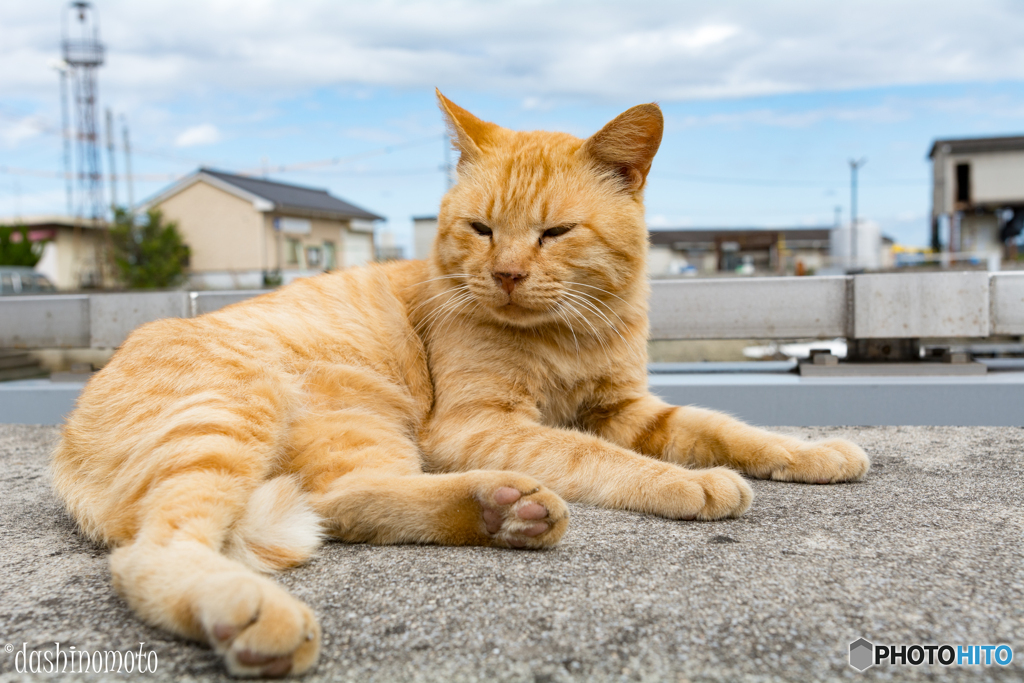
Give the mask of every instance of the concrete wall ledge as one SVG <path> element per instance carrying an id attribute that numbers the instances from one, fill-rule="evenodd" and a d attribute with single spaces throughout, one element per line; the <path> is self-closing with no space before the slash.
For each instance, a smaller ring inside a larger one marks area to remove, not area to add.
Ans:
<path id="1" fill-rule="evenodd" d="M 812 378 L 784 372 L 716 372 L 710 367 L 708 372 L 651 373 L 649 382 L 653 392 L 672 404 L 700 406 L 724 411 L 753 424 L 803 426 L 851 425 L 868 426 L 924 425 L 949 426 L 1024 426 L 1024 371 L 991 371 L 987 375 L 960 377 L 852 377 Z M 42 379 L 0 383 L 0 423 L 59 425 L 73 407 L 84 384 L 71 382 L 61 383 Z"/>

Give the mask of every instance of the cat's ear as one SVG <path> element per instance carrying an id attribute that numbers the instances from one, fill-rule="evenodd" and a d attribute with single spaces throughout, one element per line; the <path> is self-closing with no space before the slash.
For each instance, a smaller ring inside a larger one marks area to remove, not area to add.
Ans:
<path id="1" fill-rule="evenodd" d="M 459 163 L 471 162 L 480 156 L 489 143 L 501 128 L 495 124 L 484 121 L 447 99 L 439 90 L 435 89 L 440 108 L 445 117 L 453 143 L 461 153 Z"/>
<path id="2" fill-rule="evenodd" d="M 588 158 L 604 170 L 610 171 L 622 179 L 626 190 L 633 192 L 640 190 L 644 185 L 654 157 L 659 148 L 663 132 L 663 117 L 659 105 L 653 103 L 636 106 L 619 115 L 586 141 L 577 154 Z"/>

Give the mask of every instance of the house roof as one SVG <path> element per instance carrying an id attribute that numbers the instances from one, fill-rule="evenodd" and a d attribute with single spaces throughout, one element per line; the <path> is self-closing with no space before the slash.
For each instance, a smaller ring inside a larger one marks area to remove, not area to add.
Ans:
<path id="1" fill-rule="evenodd" d="M 253 202 L 259 211 L 292 212 L 340 218 L 370 220 L 383 220 L 380 216 L 333 196 L 326 189 L 312 188 L 223 172 L 207 168 L 200 168 L 197 172 L 175 184 L 147 202 L 147 206 L 155 205 L 178 193 L 196 182 L 205 181 L 231 193 Z"/>
<path id="2" fill-rule="evenodd" d="M 729 241 L 738 241 L 750 247 L 766 247 L 775 242 L 777 234 L 788 242 L 803 241 L 812 241 L 829 242 L 831 227 L 797 228 L 772 229 L 756 228 L 703 228 L 668 230 L 649 230 L 651 244 L 659 245 L 713 244 L 716 240 Z"/>
<path id="3" fill-rule="evenodd" d="M 932 159 L 940 148 L 944 153 L 957 154 L 1014 151 L 1024 151 L 1024 136 L 1006 136 L 1000 137 L 965 138 L 957 139 L 935 139 L 927 157 Z"/>
<path id="4" fill-rule="evenodd" d="M 66 228 L 72 228 L 79 227 L 87 229 L 102 229 L 108 227 L 107 221 L 102 220 L 79 218 L 73 216 L 56 214 L 0 217 L 0 226 L 23 226 L 33 229 Z"/>

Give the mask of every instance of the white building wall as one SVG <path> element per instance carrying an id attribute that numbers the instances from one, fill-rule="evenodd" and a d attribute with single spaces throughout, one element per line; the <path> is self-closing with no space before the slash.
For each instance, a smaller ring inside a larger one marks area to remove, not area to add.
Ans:
<path id="1" fill-rule="evenodd" d="M 981 154 L 970 159 L 971 167 L 972 202 L 1024 202 L 1024 152 Z"/>
<path id="2" fill-rule="evenodd" d="M 876 222 L 869 220 L 859 221 L 855 233 L 851 233 L 850 225 L 846 224 L 830 231 L 831 256 L 835 265 L 846 268 L 857 268 L 876 269 L 881 266 L 882 258 L 882 245 L 880 225 Z M 854 238 L 857 242 L 854 250 Z"/>
<path id="3" fill-rule="evenodd" d="M 426 259 L 429 255 L 437 232 L 438 226 L 437 220 L 433 218 L 417 218 L 413 220 L 414 238 L 414 248 L 413 259 Z"/>

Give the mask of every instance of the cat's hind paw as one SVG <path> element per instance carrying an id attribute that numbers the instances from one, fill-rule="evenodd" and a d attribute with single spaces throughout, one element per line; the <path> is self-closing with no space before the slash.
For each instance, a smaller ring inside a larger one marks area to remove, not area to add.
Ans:
<path id="1" fill-rule="evenodd" d="M 538 549 L 552 546 L 558 543 L 568 526 L 568 508 L 564 501 L 551 491 L 530 481 L 494 487 L 486 487 L 476 495 L 481 511 L 481 521 L 494 546 Z"/>
<path id="2" fill-rule="evenodd" d="M 304 673 L 316 663 L 320 650 L 321 632 L 315 616 L 309 608 L 268 579 L 244 573 L 213 576 L 204 582 L 198 607 L 199 617 L 211 645 L 223 658 L 228 672 L 237 677 L 277 678 Z"/>

